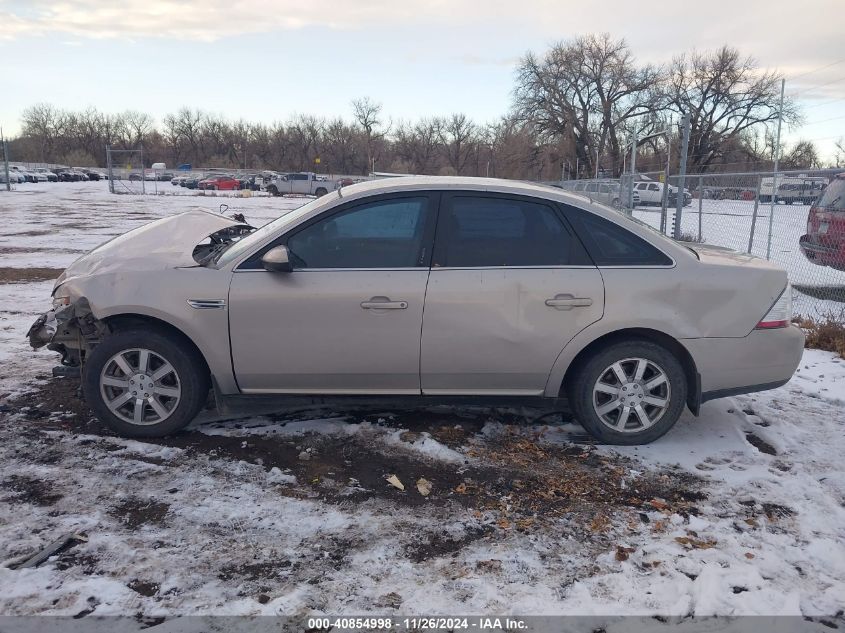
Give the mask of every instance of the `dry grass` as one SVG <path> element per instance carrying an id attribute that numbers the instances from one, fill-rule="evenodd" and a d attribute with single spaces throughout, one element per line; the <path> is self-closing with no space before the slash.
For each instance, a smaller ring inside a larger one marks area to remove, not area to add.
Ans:
<path id="1" fill-rule="evenodd" d="M 794 321 L 805 333 L 806 338 L 805 345 L 808 348 L 834 352 L 845 359 L 845 321 L 842 316 L 831 313 L 827 313 L 816 318 L 796 316 Z"/>
<path id="2" fill-rule="evenodd" d="M 700 243 L 703 241 L 700 237 L 693 233 L 689 232 L 681 232 L 678 238 L 678 241 L 685 242 L 696 243 Z"/>

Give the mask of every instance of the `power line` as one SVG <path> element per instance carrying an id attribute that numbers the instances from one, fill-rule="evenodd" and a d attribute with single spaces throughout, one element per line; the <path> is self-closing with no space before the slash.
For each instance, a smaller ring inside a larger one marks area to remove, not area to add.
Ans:
<path id="1" fill-rule="evenodd" d="M 845 76 L 843 76 L 838 78 L 824 83 L 812 85 L 802 90 L 792 93 L 790 96 L 794 97 L 816 89 L 834 84 L 845 80 Z"/>
<path id="2" fill-rule="evenodd" d="M 845 114 L 840 116 L 832 117 L 803 124 L 801 127 L 811 126 L 827 122 L 841 119 L 845 118 Z"/>
<path id="3" fill-rule="evenodd" d="M 845 100 L 845 97 L 841 97 L 826 101 L 809 106 L 806 106 L 805 109 L 811 109 L 823 106 L 840 101 Z"/>
<path id="4" fill-rule="evenodd" d="M 843 58 L 827 64 L 816 68 L 811 70 L 788 78 L 788 79 L 792 80 L 812 74 L 821 70 L 823 70 L 839 64 L 845 62 L 845 58 Z"/>

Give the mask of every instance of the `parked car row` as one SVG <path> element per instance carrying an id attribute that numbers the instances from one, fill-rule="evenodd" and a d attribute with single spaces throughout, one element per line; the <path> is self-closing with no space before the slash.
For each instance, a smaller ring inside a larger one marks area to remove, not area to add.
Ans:
<path id="1" fill-rule="evenodd" d="M 321 196 L 342 186 L 352 184 L 352 180 L 347 178 L 341 181 L 336 181 L 312 172 L 289 173 L 283 174 L 270 171 L 264 171 L 249 174 L 187 173 L 173 176 L 170 181 L 172 185 L 190 189 L 211 190 L 242 190 L 265 191 L 273 195 L 291 194 Z"/>
<path id="2" fill-rule="evenodd" d="M 170 179 L 171 185 L 184 187 L 189 189 L 212 190 L 230 190 L 253 189 L 251 178 L 255 176 L 235 176 L 227 174 L 184 174 L 175 176 Z"/>
<path id="3" fill-rule="evenodd" d="M 584 195 L 594 201 L 619 209 L 625 206 L 628 191 L 622 191 L 619 182 L 612 180 L 576 180 L 562 183 L 561 188 Z M 636 189 L 633 191 L 633 207 L 640 205 L 640 196 Z"/>
<path id="4" fill-rule="evenodd" d="M 8 180 L 13 184 L 48 182 L 71 182 L 107 179 L 107 175 L 96 170 L 80 168 L 56 168 L 50 169 L 41 167 L 29 169 L 20 166 L 14 165 L 9 167 Z M 6 183 L 6 173 L 4 169 L 0 169 L 0 183 Z"/>

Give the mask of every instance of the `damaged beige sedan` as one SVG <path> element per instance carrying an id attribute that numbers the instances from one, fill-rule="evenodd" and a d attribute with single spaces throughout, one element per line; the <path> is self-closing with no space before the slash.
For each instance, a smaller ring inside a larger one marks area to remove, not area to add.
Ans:
<path id="1" fill-rule="evenodd" d="M 791 324 L 791 291 L 784 271 L 761 259 L 714 247 L 676 243 L 644 225 L 578 195 L 524 183 L 483 179 L 425 177 L 392 179 L 359 184 L 330 193 L 258 229 L 217 214 L 194 211 L 155 221 L 106 243 L 73 263 L 55 283 L 52 309 L 36 321 L 29 334 L 32 345 L 59 351 L 63 364 L 80 369 L 84 396 L 100 420 L 126 436 L 157 436 L 175 432 L 190 422 L 207 403 L 210 389 L 221 414 L 281 408 L 296 398 L 375 399 L 416 403 L 530 404 L 556 408 L 565 398 L 576 419 L 600 441 L 622 444 L 648 443 L 669 431 L 686 407 L 696 415 L 702 402 L 723 396 L 773 388 L 790 380 L 804 348 L 802 332 Z"/>

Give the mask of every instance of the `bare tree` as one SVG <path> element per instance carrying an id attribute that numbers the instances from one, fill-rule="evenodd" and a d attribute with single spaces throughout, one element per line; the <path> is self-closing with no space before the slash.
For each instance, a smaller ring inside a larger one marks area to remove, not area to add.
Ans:
<path id="1" fill-rule="evenodd" d="M 789 151 L 784 153 L 781 163 L 784 169 L 815 169 L 821 167 L 821 161 L 815 144 L 811 141 L 803 140 L 799 140 Z"/>
<path id="2" fill-rule="evenodd" d="M 57 145 L 63 137 L 66 131 L 67 114 L 52 105 L 45 103 L 39 103 L 25 109 L 22 114 L 22 135 L 32 138 L 37 149 L 37 159 L 42 162 L 55 160 L 60 149 Z"/>
<path id="3" fill-rule="evenodd" d="M 594 169 L 597 154 L 605 153 L 614 171 L 621 171 L 621 139 L 632 120 L 656 113 L 661 105 L 660 81 L 662 69 L 654 66 L 637 66 L 624 39 L 614 39 L 608 34 L 586 36 L 556 44 L 540 58 L 529 52 L 519 65 L 515 91 L 515 110 L 522 120 L 533 123 L 540 132 L 559 142 L 571 144 L 575 151 L 574 158 L 590 172 Z"/>
<path id="4" fill-rule="evenodd" d="M 385 137 L 387 129 L 379 130 L 383 122 L 381 119 L 382 104 L 374 102 L 368 97 L 352 100 L 353 115 L 356 122 L 360 125 L 364 132 L 366 140 L 367 154 L 367 170 L 372 169 L 376 158 L 376 151 L 377 143 Z"/>
<path id="5" fill-rule="evenodd" d="M 438 126 L 435 120 L 424 118 L 414 123 L 400 123 L 396 129 L 394 141 L 394 151 L 410 168 L 415 174 L 430 174 L 434 173 L 439 145 Z"/>
<path id="6" fill-rule="evenodd" d="M 475 124 L 463 113 L 456 113 L 448 117 L 435 119 L 436 131 L 449 166 L 455 175 L 464 175 L 466 167 L 473 153 L 477 148 L 474 142 L 477 129 Z"/>
<path id="7" fill-rule="evenodd" d="M 668 87 L 668 103 L 678 113 L 689 112 L 691 117 L 690 154 L 688 158 L 691 171 L 705 170 L 722 157 L 724 148 L 750 129 L 775 122 L 779 117 L 780 79 L 776 73 L 760 70 L 752 57 L 742 57 L 738 50 L 725 46 L 712 53 L 693 53 L 676 57 L 672 62 Z M 784 101 L 783 120 L 790 125 L 800 120 L 798 109 L 792 99 Z"/>

